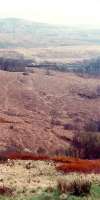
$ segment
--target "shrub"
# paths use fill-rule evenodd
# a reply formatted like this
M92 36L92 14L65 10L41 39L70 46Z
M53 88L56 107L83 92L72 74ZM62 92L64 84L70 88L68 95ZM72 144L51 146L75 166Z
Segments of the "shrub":
M68 124L64 124L64 130L74 130L76 128L72 125L74 124L66 123Z
M24 77L25 76L29 75L29 73L27 72L23 72Z
M50 70L47 68L45 74L45 75L49 76L52 75Z
M31 169L31 164L32 163L28 162L25 167L27 169Z
M63 148L59 148L55 150L55 154L56 156L60 156L65 155L65 150Z
M87 123L84 128L85 128L85 131L88 132L100 132L100 121L95 121L91 120L91 122Z
M60 193L67 193L68 191L68 182L67 184L66 180L59 179L57 184L57 188Z
M13 189L12 189L8 187L2 186L0 186L0 195L11 196L13 193Z
M7 163L8 159L6 156L2 155L0 155L0 163Z
M45 148L41 147L40 146L37 150L37 155L45 155L46 153L46 152Z
M86 196L90 194L91 188L92 185L90 181L88 180L83 179L83 181L80 177L80 179L76 179L73 181L69 183L66 182L66 180L59 180L57 185L57 189L58 189L60 193L68 193L75 196Z
M13 129L14 128L13 125L9 125L11 126L8 128Z
M75 180L69 184L69 185L68 189L71 194L77 196L86 196L90 194L91 189L91 185L92 185L90 181L88 180L77 179Z

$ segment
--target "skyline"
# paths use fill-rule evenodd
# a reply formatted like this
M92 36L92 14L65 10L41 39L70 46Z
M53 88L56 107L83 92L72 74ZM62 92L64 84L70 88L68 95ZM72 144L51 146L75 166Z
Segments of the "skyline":
M22 0L8 0L10 1L3 0L3 2L0 0L0 18L21 18L32 21L45 23L52 24L77 26L78 25L83 25L88 26L88 25L92 26L96 26L96 27L100 25L100 14L99 10L100 6L100 1L98 0L50 0L30 0L26 1Z

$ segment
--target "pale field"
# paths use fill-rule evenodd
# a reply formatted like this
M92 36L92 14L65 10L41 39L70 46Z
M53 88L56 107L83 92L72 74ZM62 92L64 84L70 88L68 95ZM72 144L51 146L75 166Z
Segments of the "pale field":
M84 59L88 59L99 56L100 54L100 46L94 45L73 45L71 46L63 46L56 47L40 48L36 48L24 49L26 48L15 49L17 52L22 54L26 57L32 58L38 62L48 61L48 62L65 63L71 63L79 61L83 61Z
M35 60L37 62L42 62L46 61L50 62L65 63L71 63L84 60L85 59L89 59L94 57L98 57L100 54L100 46L98 45L87 45L83 44L85 45L78 45L62 46L52 47L36 48L37 47L31 48L22 48L4 49L0 49L0 57L8 57L13 58L15 55L15 57L21 54L22 56L23 54L25 58L27 58Z
M11 161L7 164L0 164L0 186L4 186L3 185L7 187L13 188L15 196L32 196L36 194L39 194L44 190L48 188L56 188L58 180L63 180L61 181L65 180L69 183L75 179L79 178L86 179L93 182L94 183L100 183L100 175L91 173L93 174L86 174L88 175L82 174L72 173L66 174L66 175L56 171L55 168L55 166L53 162L43 161L23 161L17 160L19 161L14 161L14 165L11 165ZM27 169L26 165L30 163L30 169Z

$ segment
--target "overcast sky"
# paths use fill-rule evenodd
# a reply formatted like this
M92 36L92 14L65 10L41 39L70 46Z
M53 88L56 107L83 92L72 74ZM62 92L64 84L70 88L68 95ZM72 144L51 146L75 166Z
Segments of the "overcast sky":
M92 25L99 26L100 24L100 0L0 0L0 16L1 18L12 17L23 18L28 19L33 21L50 23L53 24L75 25Z

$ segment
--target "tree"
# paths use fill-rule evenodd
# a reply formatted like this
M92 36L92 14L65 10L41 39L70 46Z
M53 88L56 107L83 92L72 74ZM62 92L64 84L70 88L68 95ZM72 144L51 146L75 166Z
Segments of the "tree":
M74 135L72 143L74 150L75 151L77 156L82 158L89 159L93 159L100 158L100 137L99 133L91 133L87 132L89 133L78 133Z

